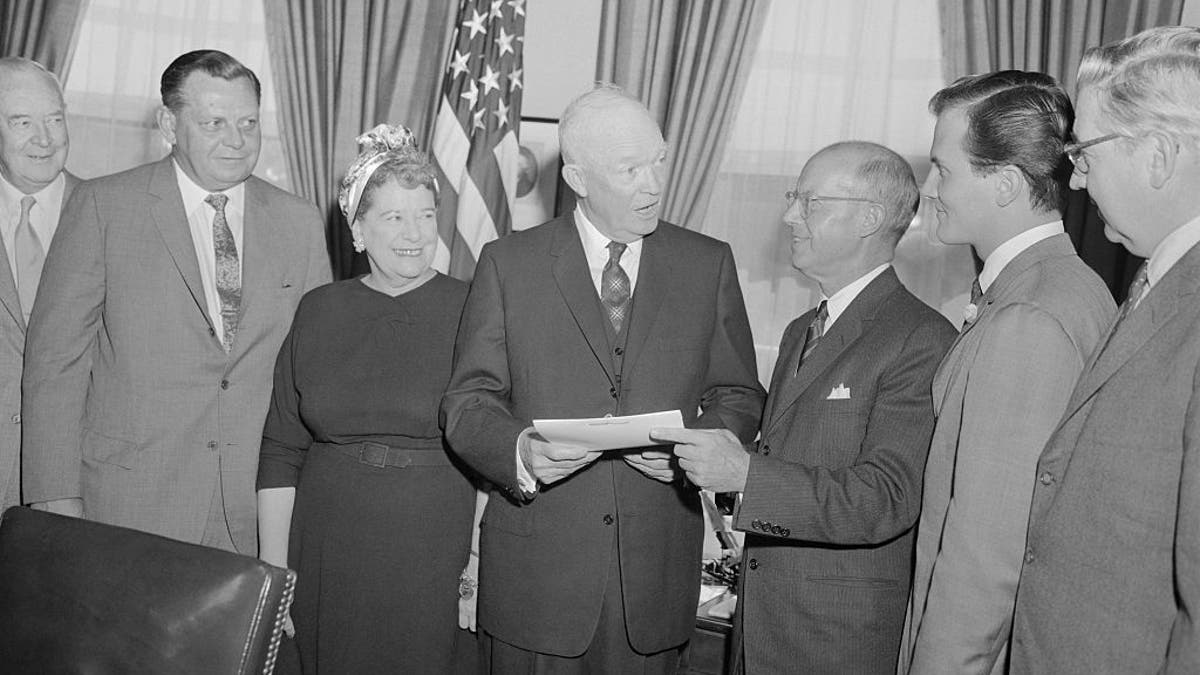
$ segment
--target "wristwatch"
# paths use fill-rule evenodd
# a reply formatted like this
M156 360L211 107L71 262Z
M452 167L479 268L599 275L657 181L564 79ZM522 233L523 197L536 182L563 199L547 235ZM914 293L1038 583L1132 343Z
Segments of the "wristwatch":
M474 596L478 583L476 579L468 575L464 571L459 578L459 586L458 591L460 599L469 600Z

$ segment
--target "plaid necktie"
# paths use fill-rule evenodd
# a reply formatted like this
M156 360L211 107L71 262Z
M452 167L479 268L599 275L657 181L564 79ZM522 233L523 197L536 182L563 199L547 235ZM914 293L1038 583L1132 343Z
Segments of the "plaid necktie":
M32 310L45 258L45 250L30 222L30 212L37 199L31 195L26 195L21 200L21 209L17 227L14 234L14 250L16 266L15 273L19 299L25 319L28 320Z
M602 291L601 302L615 331L619 334L627 317L627 313L630 305L631 291L629 277L619 263L620 259L627 247L626 244L613 241L607 245L611 255L602 273L601 282Z
M223 324L223 345L226 352L230 351L238 328L238 318L241 296L241 274L238 262L238 254L234 239L226 217L225 208L228 198L225 194L215 193L208 196L205 200L215 211L213 222L213 239L216 273L215 278L221 309L221 316Z
M828 318L827 302L822 300L813 319L806 330L804 346L796 368L797 373L802 365L809 357L816 347L823 335L826 322Z

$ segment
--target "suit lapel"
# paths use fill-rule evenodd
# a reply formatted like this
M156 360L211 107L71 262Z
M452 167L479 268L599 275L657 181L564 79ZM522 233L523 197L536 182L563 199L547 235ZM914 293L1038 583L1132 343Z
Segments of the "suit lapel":
M791 333L786 333L781 343L777 357L764 410L763 419L765 427L769 427L775 417L774 413L778 402L787 386L794 377L796 366L802 346L804 330L812 320L816 311L815 307L802 315L792 324L794 328Z
M1144 346L1156 332L1181 310L1194 302L1193 297L1200 288L1200 244L1192 248L1144 297L1139 306L1118 326L1112 325L1102 340L1100 349L1093 354L1073 393L1064 421L1078 411L1091 396Z
M612 384L616 383L612 360L608 352L608 340L595 288L592 282L581 242L572 216L567 216L558 221L552 242L550 253L555 259L552 264L552 272L557 286L577 325Z
M889 267L862 290L844 311L789 382L787 371L781 375L785 383L774 409L767 430L769 431L782 419L783 415L812 384L816 379L838 360L843 353L870 327L879 304L900 285L893 268Z
M148 192L152 199L151 217L176 267L184 281L200 313L211 329L213 325L207 311L207 304L201 279L197 255L190 231L172 160L169 156L156 164L151 176Z
M0 238L0 304L13 318L23 333L26 327L15 282L15 275L9 263L7 251L2 238Z
M626 352L624 369L628 372L635 366L658 315L658 311L670 283L676 276L672 270L673 259L670 253L672 247L661 229L644 238L638 270L638 281L633 293L632 314L628 324L629 332L625 347Z

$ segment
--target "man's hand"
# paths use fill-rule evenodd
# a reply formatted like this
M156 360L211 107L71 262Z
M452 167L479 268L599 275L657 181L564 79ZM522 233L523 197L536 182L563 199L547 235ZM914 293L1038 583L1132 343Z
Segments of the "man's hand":
M84 517L84 508L82 498L66 498L62 499L31 503L29 506L34 509L64 515L80 518Z
M672 453L665 451L650 450L637 453L627 453L622 456L623 460L633 468L650 478L666 483L672 483L676 477L676 469L671 465Z
M548 485L567 477L591 463L601 456L601 451L587 450L582 448L551 443L539 434L533 432L528 434L525 441L520 444L519 453L522 462L531 475L541 483Z
M674 453L679 459L679 465L692 483L701 488L715 492L740 492L744 490L749 467L750 455L733 433L725 429L693 429L655 428L650 431L651 439L674 442Z

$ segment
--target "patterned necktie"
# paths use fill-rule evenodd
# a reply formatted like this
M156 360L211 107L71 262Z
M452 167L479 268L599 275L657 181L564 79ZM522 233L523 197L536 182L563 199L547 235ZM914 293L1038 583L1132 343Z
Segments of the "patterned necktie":
M21 199L21 210L19 220L14 235L14 249L16 264L16 279L19 299L25 319L28 320L32 310L45 258L45 250L32 226L29 213L36 202L35 196L27 195Z
M601 302L616 333L620 333L626 318L630 303L631 294L630 279L619 263L620 259L627 247L626 244L613 241L608 244L610 255L609 259L602 272L601 283L602 290Z
M1141 299L1148 287L1148 263L1144 261L1139 268L1130 286L1126 299L1122 304L1114 323L1114 334L1117 327L1132 313Z
M213 239L216 273L215 278L221 309L221 316L223 324L223 345L226 352L230 351L238 328L238 318L241 296L241 276L236 245L226 217L225 208L228 198L225 194L215 193L208 196L205 200L215 211L213 222Z
M825 325L828 318L827 301L822 300L813 319L806 330L804 346L796 368L797 374L802 365L809 357L816 347L824 333Z

